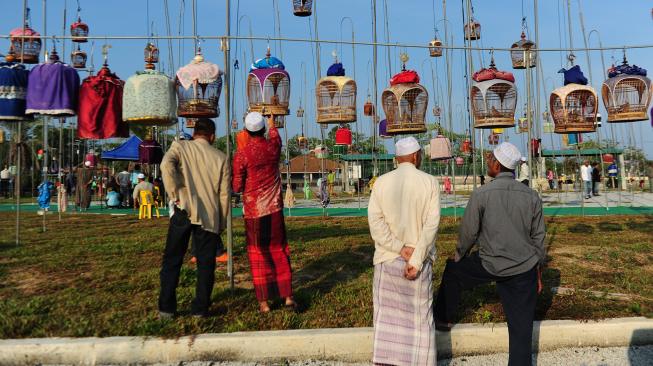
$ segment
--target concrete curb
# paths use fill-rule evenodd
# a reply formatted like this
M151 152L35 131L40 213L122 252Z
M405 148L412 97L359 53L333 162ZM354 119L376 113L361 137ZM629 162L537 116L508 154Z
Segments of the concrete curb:
M134 337L84 338L55 338L0 340L0 365L64 364L89 365L102 364L169 363L194 360L237 361L269 361L283 359L309 359L352 361L367 361L371 359L373 336L372 328L329 329L247 332L224 334L208 334L170 339ZM534 350L546 351L560 348L596 346L607 347L653 344L653 319L638 317L584 322L562 320L536 322L534 330ZM436 337L439 357L449 355L458 356L507 352L508 340L506 324L463 324L455 326L451 333L438 333Z

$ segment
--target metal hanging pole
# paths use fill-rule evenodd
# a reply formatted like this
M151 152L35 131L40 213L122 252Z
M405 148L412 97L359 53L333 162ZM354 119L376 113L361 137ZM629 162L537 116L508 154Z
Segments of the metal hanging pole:
M232 151L231 146L231 133L230 86L230 24L230 0L226 0L226 33L227 37L222 40L222 50L224 54L224 65L225 69L224 74L225 106L226 146L227 161L229 165L229 170L231 170ZM229 278L230 290L233 291L235 287L234 279L233 250L233 228L231 196L231 184L229 184L228 193L229 198L227 214L226 232L228 260L227 267L227 273Z
M452 90L452 72L451 67L452 49L445 49L446 64L447 70L447 127L449 131L451 144L454 140L453 123ZM454 159L450 159L452 178L453 205L454 209L454 220L457 220L457 216L456 211L457 211L456 194L456 176ZM453 46L453 34L449 37L446 0L442 0L444 27L445 42L450 42Z
M526 116L528 128L527 133L527 138L528 140L526 146L527 150L528 164L529 169L527 178L528 180L528 185L531 189L533 187L532 160L533 159L532 138L533 134L532 133L533 126L532 119L532 111L531 106L532 102L531 89L531 76L530 54L530 50L526 49L524 51L524 57L526 69L525 71L526 81L527 97Z
M371 125L372 125L373 136L372 143L373 178L378 175L377 143L378 131L376 127L378 108L378 95L377 70L378 66L377 63L378 59L377 40L376 11L376 0L372 0L372 17L373 39L374 46L373 47L373 81L374 105Z
M468 67L467 84L467 98L468 122L470 131L472 155L473 189L476 189L477 183L477 170L476 162L477 164L476 153L476 132L473 126L472 119L472 110L470 94L471 86L471 78L473 74L473 61L470 48L465 53ZM466 21L463 13L463 20L464 24L468 24L471 20L472 9L470 0L467 0L467 16ZM468 40L469 45L471 46L471 40Z

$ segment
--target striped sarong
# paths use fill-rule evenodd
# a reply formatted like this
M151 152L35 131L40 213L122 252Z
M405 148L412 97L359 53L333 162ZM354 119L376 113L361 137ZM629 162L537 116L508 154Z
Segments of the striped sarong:
M432 306L433 301L432 282L432 265L430 260L425 263L417 279L413 281L409 281L402 276L407 262L400 257L394 260L375 265L373 291L374 312L373 316L374 332L373 363L378 364L402 366L417 365L436 365L435 329Z

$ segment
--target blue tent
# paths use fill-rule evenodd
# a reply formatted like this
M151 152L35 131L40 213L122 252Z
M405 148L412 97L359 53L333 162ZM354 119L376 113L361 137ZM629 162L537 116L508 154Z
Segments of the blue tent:
M101 159L106 160L114 160L135 161L139 161L139 145L142 141L141 139L134 135L128 139L121 145L114 149L107 151L101 153Z

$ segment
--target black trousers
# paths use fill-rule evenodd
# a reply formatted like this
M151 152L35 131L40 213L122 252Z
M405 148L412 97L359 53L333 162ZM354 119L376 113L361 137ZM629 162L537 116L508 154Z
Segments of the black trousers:
M179 281L180 272L191 234L197 260L197 277L195 298L192 303L190 311L194 314L206 314L210 306L211 296L215 279L216 256L222 253L223 247L221 239L219 235L202 229L201 226L191 224L186 211L175 208L175 213L170 221L160 275L161 292L159 298L159 310L164 312L175 313L177 309L176 291Z
M435 305L435 319L441 322L454 323L455 317L460 300L462 291L469 289L481 284L496 282L498 291L507 320L509 336L509 366L532 365L532 342L533 324L537 294L537 271L536 267L524 273L508 277L501 277L493 275L486 271L482 265L478 251L456 262L449 260L446 265Z

